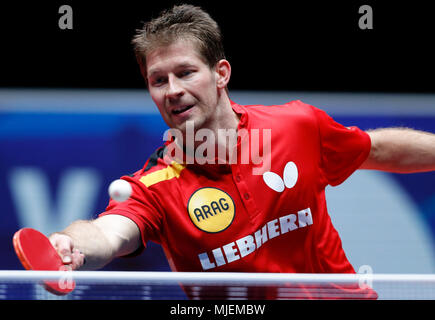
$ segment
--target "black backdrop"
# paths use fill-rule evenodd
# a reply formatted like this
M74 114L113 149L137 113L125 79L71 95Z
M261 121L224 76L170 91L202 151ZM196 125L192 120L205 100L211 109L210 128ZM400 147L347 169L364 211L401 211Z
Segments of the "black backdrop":
M227 57L234 69L229 89L252 90L292 90L418 92L434 92L433 75L435 71L433 37L435 29L432 11L426 2L374 1L253 1L222 0L218 1L184 1L202 6L217 20L223 31ZM131 37L143 21L156 16L161 10L181 1L93 1L64 0L60 1L20 1L0 4L0 51L0 87L126 88L140 88L144 87L130 44ZM358 26L358 7L367 4L373 8L373 30L360 30ZM73 10L73 30L60 30L58 26L59 6L69 4Z

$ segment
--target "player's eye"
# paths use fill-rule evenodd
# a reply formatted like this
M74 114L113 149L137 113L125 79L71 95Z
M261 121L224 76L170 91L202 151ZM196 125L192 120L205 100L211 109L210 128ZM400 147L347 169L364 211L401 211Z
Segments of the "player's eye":
M164 84L166 80L165 79L164 77L155 77L157 78L153 78L151 82L153 86L158 86Z
M185 70L181 72L180 72L179 76L182 77L186 77L192 74L193 72L190 70Z

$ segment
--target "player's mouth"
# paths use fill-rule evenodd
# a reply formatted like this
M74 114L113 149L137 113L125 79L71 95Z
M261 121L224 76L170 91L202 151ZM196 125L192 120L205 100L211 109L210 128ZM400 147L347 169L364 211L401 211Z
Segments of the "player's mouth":
M181 114L191 109L194 105L189 105L185 106L182 106L174 108L171 112L173 113L171 114L177 115Z

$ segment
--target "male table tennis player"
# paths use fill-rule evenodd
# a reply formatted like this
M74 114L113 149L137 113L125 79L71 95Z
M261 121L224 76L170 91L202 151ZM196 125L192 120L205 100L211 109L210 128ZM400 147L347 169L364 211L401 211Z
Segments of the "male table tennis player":
M194 124L194 130L209 129L218 137L220 128L245 133L238 142L248 139L255 129L265 136L270 128L270 166L254 174L255 163L198 164L172 158L168 149L173 141L169 141L149 158L142 169L129 176L121 177L132 185L133 195L123 203L111 200L106 210L95 220L74 222L64 230L49 237L66 263L72 264L73 269L99 269L115 258L139 253L150 239L162 245L173 271L274 272L307 273L355 273L354 269L347 259L339 236L332 223L327 211L324 188L328 185L337 186L358 169L371 169L402 173L409 173L435 170L435 134L400 128L385 128L365 132L355 127L343 127L322 111L298 100L279 106L242 106L231 100L227 88L231 73L230 63L225 59L219 27L206 12L197 7L183 5L174 7L145 25L132 40L140 67L151 96L168 126L183 134L176 145L187 152L185 137L189 121ZM262 65L268 63L259 57L259 77Z

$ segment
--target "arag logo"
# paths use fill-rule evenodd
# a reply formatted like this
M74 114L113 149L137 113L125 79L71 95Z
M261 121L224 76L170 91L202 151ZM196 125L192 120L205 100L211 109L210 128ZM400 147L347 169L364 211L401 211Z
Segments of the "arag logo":
M191 196L187 206L189 217L196 227L204 232L213 233L221 232L230 226L235 216L235 205L233 199L225 192L216 188L207 187L196 190Z

